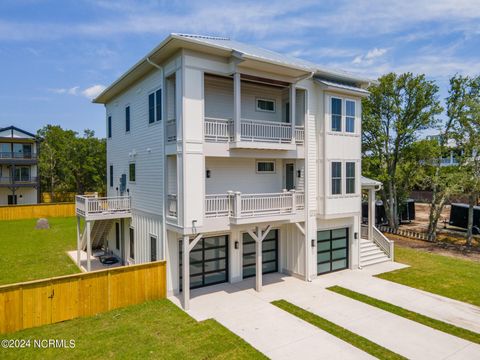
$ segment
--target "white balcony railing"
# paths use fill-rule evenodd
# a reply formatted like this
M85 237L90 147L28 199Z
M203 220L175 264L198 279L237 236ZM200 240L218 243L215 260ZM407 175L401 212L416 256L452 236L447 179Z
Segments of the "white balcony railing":
M227 194L212 194L206 195L205 202L205 216L208 218L228 217L239 218L246 218L250 217L272 215L293 214L299 211L303 211L305 202L305 197L303 192L289 191L278 193L243 194L239 192L230 192Z
M295 133L296 143L299 144L304 144L305 138L305 133L304 126L298 126L298 124L295 128Z
M166 125L166 138L167 142L174 142L178 139L177 138L176 119L168 119Z
M176 218L178 215L178 206L177 195L175 194L169 194L167 197L167 214L168 216Z
M242 141L253 141L275 143L290 143L292 138L292 129L291 124L282 122L253 120L249 119L241 119L241 137Z
M103 216L118 214L131 214L131 200L130 196L108 197L99 197L80 195L76 195L76 213L87 218L90 217L96 217L100 218Z
M227 142L232 140L233 130L233 123L231 119L209 118L205 117L205 140L211 142Z

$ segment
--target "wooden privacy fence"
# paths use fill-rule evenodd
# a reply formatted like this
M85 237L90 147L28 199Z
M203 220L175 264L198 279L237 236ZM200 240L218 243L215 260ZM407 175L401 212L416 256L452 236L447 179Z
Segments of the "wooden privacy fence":
M90 316L118 308L147 301L166 297L166 261L159 261L150 263L129 266L52 278L3 286L0 287L0 333L6 333L28 328L59 322L85 316Z
M54 204L45 204L23 205L18 205L0 206L0 220L15 220L36 218L65 217L75 216L75 203L56 203Z

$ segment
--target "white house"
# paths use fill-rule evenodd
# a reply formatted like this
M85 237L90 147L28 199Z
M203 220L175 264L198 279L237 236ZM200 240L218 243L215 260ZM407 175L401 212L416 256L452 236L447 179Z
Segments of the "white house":
M161 259L167 260L167 286L169 295L183 291L184 307L188 309L189 289L224 282L237 282L249 276L256 276L256 290L261 291L263 273L280 272L309 281L328 272L358 267L393 258L393 245L372 225L361 230L361 206L362 190L368 192L373 210L375 193L381 183L361 177L361 98L367 95L368 80L339 71L327 70L311 63L225 38L194 35L172 34L95 99L106 106L108 198L77 197L77 214L87 219L87 231L79 235L79 250L104 246L126 264L141 263Z
M33 134L13 126L0 128L0 205L35 204L39 202L39 188L38 161L37 157L39 145L38 138Z

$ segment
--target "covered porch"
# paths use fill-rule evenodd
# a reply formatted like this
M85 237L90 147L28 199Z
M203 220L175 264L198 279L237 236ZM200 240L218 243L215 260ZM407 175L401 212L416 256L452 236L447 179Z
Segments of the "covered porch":
M99 197L95 195L77 195L75 202L77 226L77 239L76 262L78 267L89 272L103 267L107 264L102 262L102 257L111 257L112 262L116 257L109 251L106 240L108 235L116 219L132 218L131 207L131 200L130 196L107 197ZM120 260L114 264L122 265L122 259L116 259ZM119 239L122 243L125 239Z

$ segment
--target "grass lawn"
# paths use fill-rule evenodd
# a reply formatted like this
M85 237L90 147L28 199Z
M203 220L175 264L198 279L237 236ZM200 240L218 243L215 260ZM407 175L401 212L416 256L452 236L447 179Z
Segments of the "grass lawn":
M284 300L278 300L271 303L276 306L325 331L362 350L379 359L406 359L406 358L369 340L340 326L333 323L324 318L312 313Z
M378 277L384 279L461 301L480 306L480 262L466 260L430 253L409 248L396 246L395 249L395 261L410 265L411 267L378 275Z
M263 355L247 343L214 320L196 321L168 300L164 299L127 307L98 315L20 331L12 334L2 335L0 339L32 339L32 347L27 349L0 349L0 359L43 359L47 358L96 359L114 358L133 359L266 359ZM33 349L33 339L58 339L75 340L75 349Z
M79 272L78 268L68 257L64 251L76 249L76 221L74 217L49 219L51 229L43 230L35 230L36 219L8 221L0 221L0 256L1 262L0 285L64 275Z
M438 320L403 308L392 304L354 291L338 286L334 286L327 289L339 294L340 294L392 313L417 322L443 332L456 336L475 343L480 344L480 334Z

